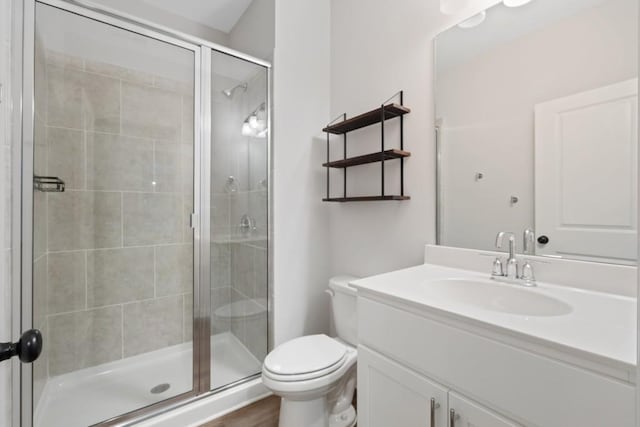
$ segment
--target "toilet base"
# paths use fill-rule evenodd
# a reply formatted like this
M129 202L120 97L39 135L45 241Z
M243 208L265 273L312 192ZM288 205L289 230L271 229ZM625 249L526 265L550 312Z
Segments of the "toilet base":
M332 427L351 427L355 426L357 421L357 417L355 408L351 405L345 410L339 413L330 415L329 426Z
M343 411L335 414L329 414L325 398L321 398L307 401L295 401L287 400L283 398L281 403L279 427L298 427L302 426L309 427L327 427L327 419L329 423L328 427L352 427L356 425L357 419L356 409L351 405Z
M283 397L281 401L279 423L279 427L327 427L327 419L328 411L326 398L324 396L319 398L305 401L294 401Z

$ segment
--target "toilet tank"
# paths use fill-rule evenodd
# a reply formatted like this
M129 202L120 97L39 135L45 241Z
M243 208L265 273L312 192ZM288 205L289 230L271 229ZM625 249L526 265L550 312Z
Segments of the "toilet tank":
M349 286L348 282L358 279L358 277L343 275L331 278L329 282L330 293L332 297L332 313L337 336L344 341L354 346L357 346L357 309L356 298L357 292L355 288Z

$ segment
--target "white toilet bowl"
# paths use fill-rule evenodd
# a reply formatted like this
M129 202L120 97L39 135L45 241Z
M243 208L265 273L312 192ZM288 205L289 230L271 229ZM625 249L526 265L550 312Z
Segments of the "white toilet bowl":
M327 292L331 297L332 315L338 338L331 338L325 335L313 335L300 337L284 343L273 350L265 359L262 371L263 384L277 395L282 397L281 404L279 427L353 427L356 423L357 415L352 403L356 383L357 337L357 290L349 286L349 282L358 278L351 276L337 276L330 280Z
M339 340L322 334L302 337L289 341L278 347L267 356L263 365L262 378L264 385L282 398L279 427L353 427L356 423L356 412L351 404L356 384L356 370L357 350Z

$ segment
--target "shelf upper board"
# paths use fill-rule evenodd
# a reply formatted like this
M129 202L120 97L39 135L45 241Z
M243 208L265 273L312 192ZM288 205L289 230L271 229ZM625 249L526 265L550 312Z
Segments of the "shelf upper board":
M384 160L389 160L408 157L412 154L410 152L397 149L391 149L383 152L378 152L359 156L350 158L333 161L323 164L324 167L341 168L377 162Z
M323 132L327 132L333 134L344 134L382 121L382 106L376 109L343 121L323 128ZM393 103L384 106L385 120L401 116L410 112L409 108Z
M390 195L392 196L370 196L348 197L324 198L323 201L328 202L353 202L376 201L397 201L410 200L410 197L408 196Z

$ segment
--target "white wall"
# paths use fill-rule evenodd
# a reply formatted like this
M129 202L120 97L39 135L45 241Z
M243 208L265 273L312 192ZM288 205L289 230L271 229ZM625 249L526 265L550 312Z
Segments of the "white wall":
M521 233L526 227L534 227L534 106L539 103L623 81L637 76L637 14L638 4L637 0L611 0L548 24L518 38L499 45L469 60L440 72L438 76L437 115L442 119L444 210L444 245L492 250L496 232L509 229ZM520 201L512 207L509 202L509 195L516 195ZM474 172L483 172L484 178L478 181L474 179Z
M373 108L401 89L405 89L405 104L413 110L405 119L405 148L413 153L405 162L405 193L413 199L405 202L366 202L323 206L330 215L331 273L345 272L364 276L421 263L425 243L435 243L435 141L434 136L432 39L437 33L488 5L495 4L497 0L480 0L463 16L446 16L439 13L439 0L399 0L391 2L384 0L332 0L331 5L331 118L345 112L351 116ZM379 167L362 166L348 171L352 194L379 191ZM349 134L349 155L377 150L380 145L378 128ZM394 188L395 182L389 181L389 194ZM391 141L398 141L390 132ZM318 200L323 194L315 194Z
M10 87L11 43L11 0L0 0L0 84L2 88L0 100L0 173L2 177L0 181L0 336L0 342L6 342L11 340L12 314L11 303L12 299L11 290L11 152L11 114L9 94L11 93ZM0 366L0 426L11 426L11 363L3 362Z
M269 61L273 59L273 50L275 34L275 0L254 0L235 25L229 34L229 47L255 57L264 59Z
M327 236L328 222L326 207L320 202L323 180L321 162L323 149L321 129L329 118L329 54L330 44L329 31L330 5L328 1L306 0L276 0L275 14L276 18L274 69L274 170L273 177L275 210L274 227L274 298L275 344L303 334L328 331L329 308L327 296L323 293L329 277Z

